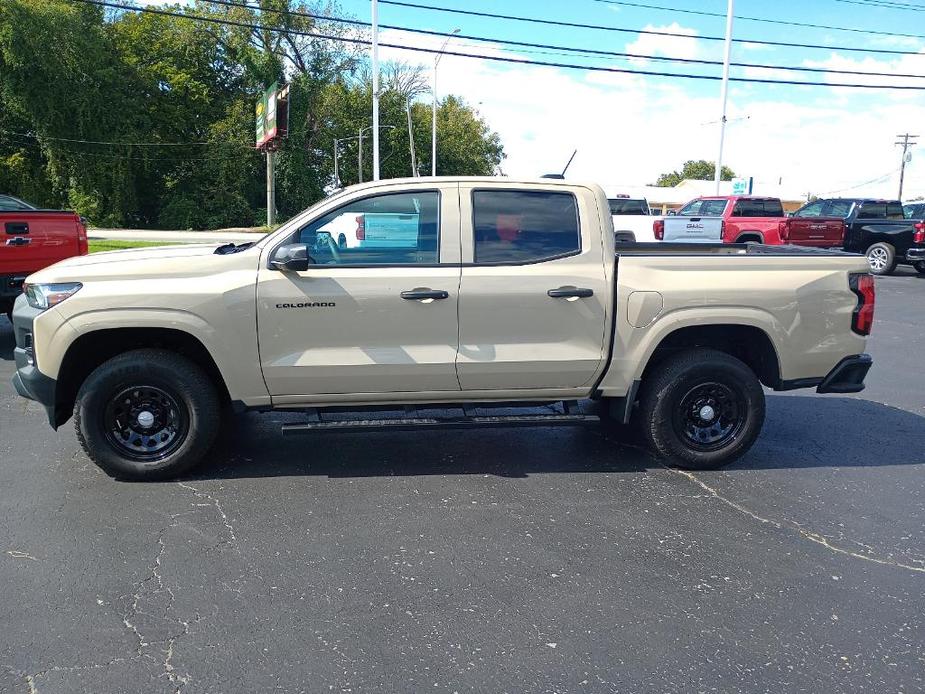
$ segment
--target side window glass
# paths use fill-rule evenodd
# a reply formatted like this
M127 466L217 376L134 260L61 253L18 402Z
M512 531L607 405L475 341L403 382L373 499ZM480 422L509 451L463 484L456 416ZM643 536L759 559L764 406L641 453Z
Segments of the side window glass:
M723 216L728 201L720 199L714 199L712 200L703 200L700 210L700 216Z
M679 216L698 216L703 202L702 200L694 200L685 205L678 213Z
M861 207L857 215L857 219L876 219L886 217L886 205L883 203L864 203Z
M822 201L815 201L799 209L795 215L797 217L817 217L822 216L822 211L825 203Z
M439 193L434 191L387 194L352 201L314 221L298 232L298 242L306 244L313 262L319 264L347 265L370 264L393 265L420 264L435 264L439 262Z
M852 205L850 201L842 200L835 200L828 203L825 207L824 216L830 217L847 218L850 214Z
M520 264L550 259L581 250L576 198L570 193L535 191L502 191L476 190L472 195L475 262Z

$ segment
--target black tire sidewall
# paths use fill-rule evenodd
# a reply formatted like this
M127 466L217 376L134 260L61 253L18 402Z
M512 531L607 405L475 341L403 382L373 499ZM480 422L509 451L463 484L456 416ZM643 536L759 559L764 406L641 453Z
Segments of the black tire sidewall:
M82 385L75 404L75 425L81 444L96 464L109 474L120 479L163 479L181 474L197 463L213 443L220 423L220 406L214 387L199 367L181 356L158 350L141 350L120 355L106 362L95 370ZM184 410L187 428L183 442L164 458L155 462L141 462L124 455L110 441L105 432L104 413L109 400L123 389L142 385L155 386L168 392Z
M667 361L655 376L655 380L643 399L644 428L650 443L657 452L678 467L693 469L715 469L736 460L749 450L760 433L765 417L765 399L760 383L749 367L735 357L710 350L700 350ZM675 430L674 417L683 397L695 386L710 382L721 383L734 391L742 400L745 410L745 422L734 440L722 448L714 451L702 451L688 445Z
M925 275L925 260L921 261L918 261L913 264L913 268L918 274Z

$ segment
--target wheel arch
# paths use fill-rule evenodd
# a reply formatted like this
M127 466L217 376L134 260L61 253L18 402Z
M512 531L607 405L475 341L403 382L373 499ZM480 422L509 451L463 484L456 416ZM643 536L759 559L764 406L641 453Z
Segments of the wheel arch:
M160 348L182 355L203 369L215 386L221 401L226 404L231 402L229 391L224 377L210 352L197 337L186 331L172 328L152 327L128 327L124 328L104 328L80 334L69 346L61 362L55 395L55 427L59 426L70 418L78 391L85 380L95 369L106 361L118 355L135 349L150 348Z
M763 233L759 231L749 230L739 232L735 240L735 243L740 243L755 242L763 244L765 240Z

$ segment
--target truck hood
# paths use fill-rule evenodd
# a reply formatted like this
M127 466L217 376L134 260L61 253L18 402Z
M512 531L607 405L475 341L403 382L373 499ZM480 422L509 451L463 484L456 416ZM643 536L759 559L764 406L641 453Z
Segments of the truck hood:
M203 270L212 269L230 259L246 255L250 256L259 255L259 250L252 247L239 253L216 256L215 251L222 243L188 244L110 251L69 258L36 272L26 279L31 283L41 283L75 281L86 281L95 279L136 278L181 278L195 273L197 267Z

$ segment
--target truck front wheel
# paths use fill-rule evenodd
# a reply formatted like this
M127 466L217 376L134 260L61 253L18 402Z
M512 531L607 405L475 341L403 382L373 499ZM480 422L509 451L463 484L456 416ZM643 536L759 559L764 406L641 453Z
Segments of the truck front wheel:
M655 366L642 385L639 414L644 434L651 448L669 463L681 468L698 470L715 469L732 462L746 453L759 435L765 416L765 399L759 380L751 369L737 358L717 350L697 349L673 355Z
M159 349L142 349L123 353L103 363L88 376L79 390L74 409L75 426L78 438L86 454L108 474L119 479L151 480L175 477L187 471L200 461L215 440L220 424L220 404L214 384L199 366L179 354Z

